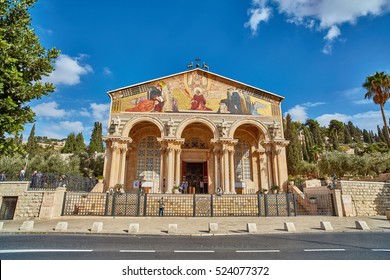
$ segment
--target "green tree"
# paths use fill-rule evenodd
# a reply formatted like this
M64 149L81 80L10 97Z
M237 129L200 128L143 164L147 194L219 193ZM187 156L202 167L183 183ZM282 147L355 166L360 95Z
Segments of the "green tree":
M302 159L302 155L300 142L298 136L298 128L297 130L298 125L293 122L289 113L288 115L287 113L286 120L285 135L286 139L290 141L289 145L286 148L286 154L287 162L288 174L292 175L296 175L299 174L299 166L301 165Z
M351 134L349 128L348 130L348 126L344 124L344 144L349 144L353 142Z
M74 153L74 152L76 148L76 137L74 133L73 132L68 135L64 146L61 152L64 153Z
M364 142L369 144L373 143L373 141L370 133L365 129L363 129L363 140Z
M30 101L54 91L54 86L50 83L42 83L41 81L43 76L48 76L54 69L53 64L59 53L57 49L46 49L42 47L37 36L31 26L31 18L29 12L36 0L2 0L0 3L0 112L0 154L10 154L22 150L22 145L16 145L12 138L7 138L6 135L15 135L22 131L24 124L34 122L34 114L30 107L26 104Z
M96 122L95 121L93 130L92 132L90 141L88 149L90 154L91 153L97 152L99 153L104 152L104 150L102 138L102 123L98 122Z
M306 122L306 127L307 125L312 135L313 141L315 146L316 145L321 147L323 146L325 141L324 140L323 133L322 129L317 121L312 119L308 119Z
M36 141L35 132L35 124L34 124L30 132L26 146L26 152L30 155L28 156L33 157L36 153L38 146Z
M377 129L378 135L377 133L378 137L378 141L376 142L385 142L385 138L383 134L381 129L380 129L379 125L377 125Z
M75 141L75 148L74 153L79 154L85 152L86 148L86 147L82 133L81 132L76 136Z
M390 76L382 72L376 72L374 75L368 76L363 84L363 86L367 91L365 95L365 99L369 99L373 98L374 103L379 105L381 111L384 127L384 131L386 135L385 138L387 141L388 145L390 145L390 138L389 131L386 119L384 110L384 106L390 96Z

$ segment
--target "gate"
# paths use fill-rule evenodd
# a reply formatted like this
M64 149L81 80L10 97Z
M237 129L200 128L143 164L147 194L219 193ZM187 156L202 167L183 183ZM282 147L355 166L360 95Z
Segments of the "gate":
M12 220L14 216L15 211L18 197L3 197L0 212L0 220Z
M306 193L304 198L295 196L296 207L296 211L297 215L314 215L331 216L335 215L335 209L333 201L333 194L330 192L315 192L311 193Z

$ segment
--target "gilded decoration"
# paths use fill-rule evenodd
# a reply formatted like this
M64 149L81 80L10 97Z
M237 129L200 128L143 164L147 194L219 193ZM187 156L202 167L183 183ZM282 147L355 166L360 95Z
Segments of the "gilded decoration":
M253 89L236 82L216 76L205 71L198 70L196 71L190 71L140 85L118 90L111 93L113 97L112 108L112 112L145 112L194 113L199 112L206 113L251 115L274 116L280 115L279 104L280 100L272 99L270 94Z

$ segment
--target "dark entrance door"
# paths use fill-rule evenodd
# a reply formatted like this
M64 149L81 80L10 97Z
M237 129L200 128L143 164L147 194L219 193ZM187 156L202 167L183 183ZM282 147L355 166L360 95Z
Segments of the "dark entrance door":
M3 197L2 206L1 204L0 213L0 220L12 220L14 216L15 211L18 197Z
M207 168L204 166L208 163L204 162L186 162L185 165L185 170L183 167L183 178L184 176L189 184L189 187L193 187L193 192L198 193L208 193L207 178Z

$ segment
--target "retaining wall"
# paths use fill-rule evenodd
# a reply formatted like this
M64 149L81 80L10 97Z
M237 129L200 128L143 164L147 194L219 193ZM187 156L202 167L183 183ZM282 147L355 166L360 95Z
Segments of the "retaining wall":
M364 216L385 215L386 208L390 208L390 183L380 182L358 181L339 181L338 184L338 188L341 188L342 194L344 196L350 196L352 201L352 205L353 215L360 216Z

